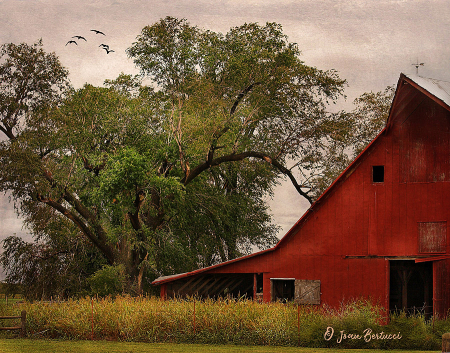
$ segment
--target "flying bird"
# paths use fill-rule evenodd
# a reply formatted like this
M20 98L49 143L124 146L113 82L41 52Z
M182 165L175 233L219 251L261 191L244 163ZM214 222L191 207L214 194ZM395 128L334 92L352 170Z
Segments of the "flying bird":
M104 44L100 44L99 47L103 47L104 49L108 49L109 51L109 45Z
M90 30L92 31L96 33L96 34L100 34L105 35L103 32L96 30Z
M67 42L66 45L67 47L67 45L72 43L78 45L76 41L72 40L71 40Z
M76 38L80 40L83 39L85 41L87 41L84 37L80 36L74 36L71 38Z
M108 48L104 47L102 48L105 49L107 54L111 53L109 52L114 52L114 50L109 50L109 46Z

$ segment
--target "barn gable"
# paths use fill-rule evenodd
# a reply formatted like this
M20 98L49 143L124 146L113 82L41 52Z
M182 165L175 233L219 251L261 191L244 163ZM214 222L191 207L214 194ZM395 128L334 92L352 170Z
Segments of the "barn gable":
M419 307L445 315L450 305L450 295L447 284L449 268L448 221L450 214L450 105L450 84L441 81L403 75L399 79L396 92L385 128L332 184L277 244L274 248L207 268L180 275L159 278L152 283L160 286L162 295L198 294L203 296L240 295L266 300L294 300L300 303L338 305L345 299L360 297L371 298L389 309Z

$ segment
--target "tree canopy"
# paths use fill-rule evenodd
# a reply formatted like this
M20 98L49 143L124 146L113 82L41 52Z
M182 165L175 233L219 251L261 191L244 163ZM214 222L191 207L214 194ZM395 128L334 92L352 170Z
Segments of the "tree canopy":
M28 227L48 243L60 244L52 248L70 249L80 243L78 259L86 257L88 243L105 262L96 261L98 273L93 275L93 281L107 273L125 272L127 290L141 292L145 281L160 275L186 271L234 258L250 252L254 246L263 249L275 244L277 227L272 224L264 196L272 193L280 178L288 178L297 192L312 203L329 164L330 156L342 156L351 138L351 129L355 114L331 113L328 106L342 96L346 82L333 70L324 71L308 66L300 60L300 52L296 44L289 42L280 25L273 23L262 25L252 23L233 28L224 34L200 29L183 20L168 17L145 28L126 52L142 73L138 76L121 74L117 79L105 81L105 87L86 86L75 91L68 86L67 73L54 54L45 54L40 44L3 45L0 69L1 120L0 129L7 138L0 143L0 191L10 191ZM10 251L3 254L2 261L11 275L17 272L9 258L42 250L27 251L22 243L9 239L6 244ZM64 225L64 233L53 228L60 222ZM148 79L151 84L144 86L142 79ZM112 271L103 266L116 267Z

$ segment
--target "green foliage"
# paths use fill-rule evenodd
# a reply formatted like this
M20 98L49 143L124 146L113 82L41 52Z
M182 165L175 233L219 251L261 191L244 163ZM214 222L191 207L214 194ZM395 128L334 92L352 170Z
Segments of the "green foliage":
M326 111L328 102L333 102L341 96L345 82L333 70L323 71L305 65L299 58L300 52L295 43L290 43L278 24L268 23L264 26L252 23L233 28L225 35L192 27L184 20L177 20L169 17L152 26L145 27L135 43L128 49L128 53L142 72L162 88L161 92L167 104L164 109L180 152L180 163L185 176L183 180L188 184L203 168L232 161L256 158L274 175L292 176L292 171L286 167L290 160L294 160L294 166L304 172L322 168L329 144L335 141L341 130L348 127L348 116L344 114L332 114ZM308 197L308 186L306 178L298 182L297 191ZM241 163L241 175L246 175L249 164ZM178 71L166 70L173 66L181 67ZM187 166L196 166L189 174ZM189 51L189 60L184 56Z
M278 23L250 23L232 28L224 34L200 29L183 20L167 17L145 28L126 52L141 71L141 77L122 74L115 80L107 80L104 87L85 86L77 90L69 89L66 72L54 55L43 52L40 42L32 46L8 44L2 47L0 70L0 129L8 139L0 141L0 191L10 191L19 213L40 244L26 244L11 240L6 243L8 250L2 259L11 283L31 283L33 297L38 297L38 289L46 288L44 293L85 293L86 279L105 265L114 266L122 265L127 278L125 292L141 292L150 280L158 276L188 271L247 254L255 247L265 249L275 244L277 228L272 224L265 198L271 194L281 178L289 178L297 191L311 202L326 183L319 184L342 166L355 115L329 112L329 106L342 97L346 82L333 70L324 71L307 65L300 59L300 51L296 44L290 42ZM47 275L59 267L64 268L66 277L59 282ZM33 268L41 277L34 288L30 276ZM82 278L76 281L70 271L78 268ZM106 276L108 266L92 278ZM86 259L91 252L96 254L92 263ZM150 87L142 84L144 78L151 79Z
M108 204L119 204L121 211L134 211L134 208L128 210L127 207L132 207L136 194L130 191L137 190L148 193L152 189L156 188L164 201L170 194L171 200L178 200L184 196L184 188L176 177L167 177L159 175L154 169L151 163L152 159L148 151L141 154L134 149L129 147L125 147L119 150L117 154L111 156L108 162L108 168L99 176L98 181L99 187L95 190L98 201L102 201Z
M30 45L23 43L18 45L11 43L3 44L0 49L0 115L2 123L0 129L4 134L10 138L14 136L19 129L18 123L22 120L26 120L30 117L29 112L41 110L60 100L62 95L69 87L67 76L68 74L67 70L63 68L55 54L47 54L42 48L42 40Z
M151 75L157 84L163 87L163 89L175 87L182 83L180 78L189 77L194 74L198 58L197 50L197 29L189 25L186 20L181 20L171 17L167 17L166 19L152 26L147 26L142 30L142 34L138 39L134 46L128 50L130 56L136 57L135 62L143 71Z
M276 233L278 228L271 224L271 220L268 214L267 206L260 198L250 195L239 187L227 192L213 184L195 182L187 188L185 200L174 217L174 221L171 229L175 234L180 233L187 234L183 240L191 244L192 257L196 253L202 255L201 267L211 265L237 257L251 252L251 247L256 245L262 249L268 248L277 242Z
M66 298L70 296L79 296L88 292L89 286L85 279L99 268L105 262L96 249L91 246L82 238L76 236L72 237L67 236L59 237L54 234L50 234L45 245L39 242L27 243L20 238L13 236L6 238L3 242L3 251L0 257L0 263L6 272L5 289L7 294L21 293L27 300L47 300L51 298Z
M106 296L115 296L124 292L126 280L126 275L124 265L121 264L116 266L109 266L105 265L88 278L88 282L91 288L91 294L95 295Z

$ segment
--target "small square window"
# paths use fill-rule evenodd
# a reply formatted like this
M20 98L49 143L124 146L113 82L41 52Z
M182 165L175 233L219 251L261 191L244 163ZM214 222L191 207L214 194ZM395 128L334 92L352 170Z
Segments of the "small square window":
M384 181L384 166L373 166L372 172L373 182L374 183L383 183Z

